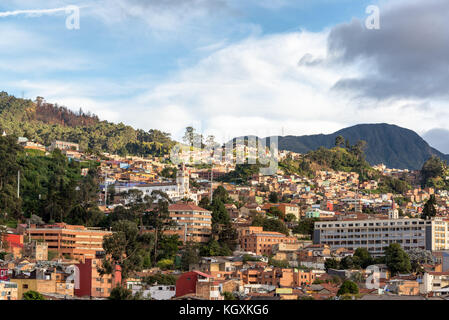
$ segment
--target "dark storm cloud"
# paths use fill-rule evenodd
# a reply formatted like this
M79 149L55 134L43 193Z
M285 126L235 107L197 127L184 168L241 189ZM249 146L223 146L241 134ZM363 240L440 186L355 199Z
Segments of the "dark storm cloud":
M388 9L380 9L380 30L374 30L366 29L365 22L356 19L349 23L336 26L331 31L328 40L328 49L329 59L334 63L350 64L364 62L368 72L361 78L343 78L335 84L334 88L340 90L350 90L358 95L377 99L398 98L449 98L449 0L428 0L418 2L413 1Z

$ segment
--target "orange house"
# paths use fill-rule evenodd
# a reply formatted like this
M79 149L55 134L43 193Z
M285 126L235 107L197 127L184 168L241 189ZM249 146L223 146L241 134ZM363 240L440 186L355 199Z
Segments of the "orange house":
M297 238L288 236L278 232L266 231L261 231L257 230L257 231L245 235L241 237L241 246L242 250L260 255L266 255L268 256L272 254L272 246L276 244L283 243L297 243Z

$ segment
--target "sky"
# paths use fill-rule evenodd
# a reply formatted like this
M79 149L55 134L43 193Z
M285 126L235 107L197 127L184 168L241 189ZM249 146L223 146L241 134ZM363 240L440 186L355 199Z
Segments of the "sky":
M1 0L0 5L0 89L16 96L34 99L41 95L48 102L95 113L102 119L147 130L156 129L170 132L175 139L181 139L186 126L193 126L205 135L213 134L221 142L236 136L249 134L257 136L332 133L342 128L361 123L390 123L414 130L440 151L448 153L449 104L449 0L149 0ZM379 7L379 24L377 29L367 28L366 21L371 21L373 11L366 11L369 6ZM79 29L76 24L74 6L79 9Z

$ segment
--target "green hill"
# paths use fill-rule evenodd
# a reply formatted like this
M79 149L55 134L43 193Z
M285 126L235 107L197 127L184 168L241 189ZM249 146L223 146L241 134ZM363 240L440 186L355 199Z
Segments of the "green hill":
M17 98L0 91L0 128L1 132L5 131L8 135L23 136L48 146L54 140L64 140L79 143L82 149L94 152L106 152L124 155L130 154L135 155L150 155L161 156L167 154L175 142L170 138L170 134L155 130L146 131L135 129L122 123L116 124L106 121L100 121L96 115L85 113L81 110L76 113L64 107L53 104L46 103L39 99L34 102L30 100Z

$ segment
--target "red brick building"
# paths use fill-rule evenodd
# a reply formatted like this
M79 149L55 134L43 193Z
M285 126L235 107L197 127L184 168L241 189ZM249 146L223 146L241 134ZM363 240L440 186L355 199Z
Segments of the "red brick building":
M183 274L177 279L176 284L176 297L180 297L189 294L197 294L198 287L202 288L202 283L210 282L211 276L208 274L198 271L190 271L192 272L187 272Z
M110 292L119 284L121 283L121 274L119 265L116 267L116 271L113 275L108 274L101 276L98 271L97 268L101 266L101 259L94 258L96 259L85 259L85 263L80 263L76 265L79 271L79 286L75 285L75 295L79 297L94 297L105 298L110 296Z

